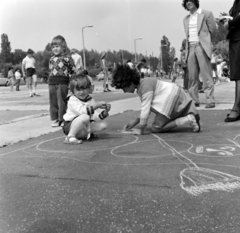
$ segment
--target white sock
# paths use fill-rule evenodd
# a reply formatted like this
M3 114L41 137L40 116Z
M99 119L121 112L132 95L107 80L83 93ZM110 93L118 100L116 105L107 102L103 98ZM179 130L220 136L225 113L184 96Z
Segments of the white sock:
M180 126L191 123L195 123L196 122L195 118L193 114L190 114L184 117L178 118L175 120L177 126Z

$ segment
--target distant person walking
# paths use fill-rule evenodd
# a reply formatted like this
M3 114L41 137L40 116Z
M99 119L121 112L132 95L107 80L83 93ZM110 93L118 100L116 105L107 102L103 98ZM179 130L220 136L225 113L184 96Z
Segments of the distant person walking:
M27 54L27 56L23 59L22 64L22 71L23 77L26 77L26 81L28 90L29 92L29 96L32 97L35 95L35 96L39 96L40 95L36 92L37 84L37 77L36 73L35 62L36 62L34 57L33 56L34 52L32 49L28 49Z
M186 55L189 78L189 93L195 102L196 106L199 106L198 83L199 74L201 73L201 76L203 80L203 87L207 102L205 108L215 108L214 90L214 86L212 74L212 69L210 60L212 53L212 40L216 33L216 23L213 15L211 11L204 10L199 7L199 0L183 0L182 6L191 13L185 17L183 21L184 25L187 43L186 44Z
M108 86L108 80L109 82L108 77L108 71L106 65L106 59L105 61L106 57L106 53L104 51L101 55L101 64L103 71L104 76L103 87L103 92L111 92L111 91Z
M15 79L13 69L13 67L9 67L8 72L8 77L10 84L10 91L12 92L13 91L13 87L15 84Z
M59 36L54 37L51 43L52 53L53 51L54 56L50 58L49 63L50 74L49 75L49 90L50 112L50 116L52 121L53 121L51 126L54 127L63 126L63 116L66 112L67 107L67 103L68 87L70 79L70 75L75 72L75 67L74 62L71 56L66 54L67 44L63 36L57 35Z
M74 61L75 67L76 71L75 69L76 74L77 74L84 70L83 66L82 59L81 55L78 54L76 50L77 49L72 49L71 52L71 57L72 57Z
M16 86L16 91L20 91L20 87L19 89L20 85L21 77L20 69L18 68L16 68L15 72Z
M146 60L147 59L143 58L136 64L136 68L141 76L141 78L144 78L145 74L145 70Z
M240 0L235 0L232 7L229 12L229 15L233 18L231 19L224 19L224 15L223 18L224 28L228 30L227 39L229 39L229 49L230 69L230 80L235 82L235 98L233 107L231 111L227 116L227 117L224 122L231 122L235 121L240 120Z

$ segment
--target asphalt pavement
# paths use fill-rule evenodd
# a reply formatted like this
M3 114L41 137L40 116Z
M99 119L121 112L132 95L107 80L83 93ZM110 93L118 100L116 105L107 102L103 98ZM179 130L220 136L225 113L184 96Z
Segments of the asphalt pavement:
M204 94L200 94L201 104L199 110L201 118L202 133L193 133L190 126L178 128L168 133L136 136L121 133L120 130L125 123L138 116L140 103L136 95L126 95L114 90L110 93L102 93L100 82L96 87L95 97L111 102L113 107L111 115L107 120L109 128L104 132L98 134L98 138L87 141L80 145L71 145L63 144L64 136L60 128L52 129L48 113L48 101L46 85L39 86L40 97L35 97L30 100L23 88L21 93L11 93L0 87L0 94L1 98L0 111L5 113L5 118L0 124L1 142L5 138L5 145L0 150L0 201L1 205L0 214L0 233L21 233L25 232L48 233L98 233L132 232L177 233L185 232L203 233L240 233L240 205L239 201L240 191L240 145L239 132L240 122L225 123L224 119L232 106L234 97L234 85L230 83L223 83L216 87L216 109L204 110ZM15 127L19 137L10 142L9 136ZM32 135L26 136L26 131L32 132L37 129ZM149 124L149 129L153 118L151 114Z

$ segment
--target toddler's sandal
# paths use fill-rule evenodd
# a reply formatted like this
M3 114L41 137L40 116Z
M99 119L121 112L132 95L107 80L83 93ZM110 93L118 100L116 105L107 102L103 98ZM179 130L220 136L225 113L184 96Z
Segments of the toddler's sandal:
M64 141L65 144L70 144L74 145L78 144L82 144L82 140L78 140L76 137L72 136L67 136Z

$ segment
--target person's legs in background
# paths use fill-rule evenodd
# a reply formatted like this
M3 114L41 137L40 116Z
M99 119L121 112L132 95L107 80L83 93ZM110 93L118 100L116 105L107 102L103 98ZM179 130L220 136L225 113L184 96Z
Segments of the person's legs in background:
M59 85L57 84L52 85L54 84L50 85L49 86L49 101L50 107L49 112L50 110L50 115L51 121L53 121L51 126L53 127L57 127L59 126L59 122L58 118L59 120L58 113L59 109L58 107L57 92L59 88Z
M199 67L197 58L195 53L195 49L196 45L189 45L189 51L187 63L188 75L188 90L191 97L195 102L195 106L199 106L199 97L198 93L199 89L198 84L199 86Z
M38 96L40 95L36 92L37 82L37 75L35 74L32 75L33 85L33 95Z
M59 87L56 94L57 94L58 113L58 117L59 125L62 126L63 126L63 120L64 122L63 116L66 112L67 108L67 101L68 89L68 85L66 84L59 84Z
M13 87L15 84L15 79L16 78L12 77L10 79L10 91L13 91Z
M210 59L207 55L203 48L199 43L195 48L195 51L199 68L200 68L200 72L203 84L203 88L206 98L206 103L207 101L205 108L213 108L215 107L214 90L214 85L212 75L212 69L210 61Z
M108 92L106 85L107 83L107 79L108 79L106 71L105 70L103 71L104 75L103 88L104 90L102 91L107 92Z
M188 88L188 72L187 67L184 67L182 68L184 73L183 74L183 84L184 90L186 90L187 92Z
M32 76L28 76L27 78L26 76L26 84L29 94L30 97L33 97L32 88Z
M19 87L20 85L20 80L22 79L16 79L16 91L20 91Z

